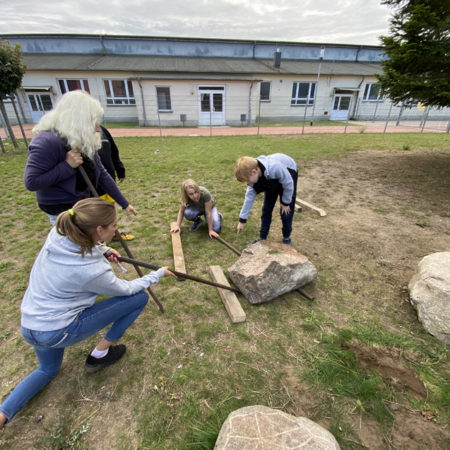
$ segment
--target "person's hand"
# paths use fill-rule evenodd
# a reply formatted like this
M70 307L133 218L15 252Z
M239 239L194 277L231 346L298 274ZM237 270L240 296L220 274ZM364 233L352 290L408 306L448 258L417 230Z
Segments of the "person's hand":
M212 238L217 238L219 237L218 233L213 230L209 231L209 237Z
M237 226L237 234L240 234L244 229L244 224L240 222L239 222Z
M180 232L180 227L178 225L174 225L176 226L173 226L170 230L171 233L175 233Z
M81 154L79 150L71 150L66 153L65 161L66 161L71 167L75 169L82 164L83 164L83 159Z
M283 214L288 215L290 212L290 207L289 205L285 205L281 204L280 208L282 216Z
M117 258L121 256L119 252L116 250L110 247L107 253L107 259L111 262L118 262L118 260Z
M121 178L120 178L117 180L121 183L124 181L125 177Z
M125 210L127 215L129 215L131 212L135 217L137 214L137 212L132 205L128 205L128 206Z
M162 268L164 272L164 277L171 276L176 278L176 275L169 270L167 266L163 267Z

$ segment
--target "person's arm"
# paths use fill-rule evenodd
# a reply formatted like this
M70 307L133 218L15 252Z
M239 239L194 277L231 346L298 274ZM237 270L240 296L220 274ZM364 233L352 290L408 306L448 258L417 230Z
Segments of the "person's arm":
M120 159L119 151L117 146L112 136L109 131L105 127L101 127L105 137L109 140L110 145L111 157L118 180L121 182L125 179L125 175L126 171L124 166Z
M252 185L248 185L246 190L244 202L239 215L239 222L237 226L237 232L238 234L243 231L244 225L247 221L248 216L250 212L254 202L257 194L255 190Z
M181 224L184 217L184 214L186 207L187 206L181 205L179 210L176 225L170 230L173 234L174 233L180 232L181 228Z
M212 200L208 200L210 201L205 202L205 210L207 221L210 239L214 237L217 239L218 235L213 229L213 225L212 210L213 204Z
M161 268L144 276L131 281L123 280L117 277L109 264L105 261L108 265L108 268L101 274L85 284L84 289L100 295L115 296L126 296L135 294L140 291L145 289L151 285L157 283L160 279L166 275L164 268Z
M99 172L99 182L105 192L111 196L127 213L132 213L137 216L137 213L133 206L128 203L127 199L123 195L114 180L107 171L104 167L101 161L100 157L97 152L94 157L94 163L96 168Z
M288 169L283 165L278 163L273 166L273 170L271 176L279 181L283 188L283 194L281 200L281 204L285 206L289 206L292 200L292 197L294 193L294 182L290 173Z
M34 141L32 141L29 147L29 152L24 174L24 183L26 188L31 191L37 191L54 185L68 178L74 176L76 168L83 162L81 154L75 150L66 151L64 143L59 138L51 139L38 138L39 134Z

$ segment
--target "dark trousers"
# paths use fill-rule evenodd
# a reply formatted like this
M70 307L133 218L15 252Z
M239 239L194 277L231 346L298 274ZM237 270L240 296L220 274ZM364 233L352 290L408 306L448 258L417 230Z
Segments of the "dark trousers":
M260 239L267 239L272 219L272 215L274 207L279 196L281 201L283 191L281 186L278 182L279 188L277 189L272 189L265 191L264 201L262 209L260 233ZM292 231L292 225L295 209L295 205L298 175L296 171L289 170L293 179L294 185L294 190L290 206L290 214L281 214L281 207L280 210L280 215L282 223L282 230L283 238L289 238Z

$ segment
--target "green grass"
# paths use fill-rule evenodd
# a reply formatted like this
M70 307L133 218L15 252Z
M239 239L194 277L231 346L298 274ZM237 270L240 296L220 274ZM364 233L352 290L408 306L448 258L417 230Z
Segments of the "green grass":
M336 436L342 448L361 448L358 420L376 422L379 432L389 441L396 412L390 407L394 402L413 410L428 409L435 411L440 425L448 423L447 348L418 327L414 313L402 305L402 287L408 279L391 280L388 268L376 264L377 254L358 263L361 249L371 255L371 243L363 238L350 255L341 256L350 263L345 272L331 263L326 252L314 256L315 239L324 239L320 228L327 222L307 212L296 217L293 227L301 231L302 243L319 269L319 278L305 289L318 299L313 303L293 293L256 307L239 297L248 319L242 324L231 324L215 288L188 281L164 279L153 289L167 309L162 315L152 301L123 338L129 349L124 361L104 371L89 376L83 373L83 360L102 334L98 334L66 351L61 374L14 419L0 438L3 448L38 445L47 448L101 448L106 444L113 448L212 449L224 419L235 409L257 403L297 415L305 415L327 427ZM132 219L119 212L119 227L136 235L136 240L129 243L135 258L156 264L173 266L169 224L177 218L180 181L189 177L210 188L224 217L223 238L239 249L258 236L260 200L256 203L243 234L236 236L235 225L246 187L233 179L234 163L238 157L282 152L290 155L299 163L301 184L303 171L325 161L332 166L362 150L369 150L375 161L381 152L400 152L406 159L404 170L381 180L391 190L401 187L413 193L399 203L395 213L426 226L417 228L423 232L432 232L436 217L448 220L448 201L449 153L448 136L440 134L361 134L272 137L220 137L116 138L128 176L120 188L140 214ZM0 155L1 249L0 341L1 379L13 381L1 385L0 395L4 395L36 365L32 349L19 337L20 302L26 288L30 270L49 229L45 215L37 207L34 194L25 190L22 179L27 152L23 149ZM360 371L354 353L342 346L345 342L397 350L408 354L410 366L429 388L429 396L425 401L397 392L374 371ZM208 240L204 227L191 235L183 222L182 239L187 272L208 279L207 265L219 265L226 271L237 258L217 241ZM366 207L387 221L393 211L375 200ZM338 233L328 245L339 253L345 242ZM361 202L356 186L349 190L349 200ZM423 250L414 242L407 242L415 255ZM321 180L316 179L316 201L324 200L319 192ZM44 412L42 425L35 424L34 416ZM314 392L314 397L306 402L304 392ZM136 277L131 266L124 278ZM361 227L355 235L372 232ZM330 184L323 184L324 192L329 192Z

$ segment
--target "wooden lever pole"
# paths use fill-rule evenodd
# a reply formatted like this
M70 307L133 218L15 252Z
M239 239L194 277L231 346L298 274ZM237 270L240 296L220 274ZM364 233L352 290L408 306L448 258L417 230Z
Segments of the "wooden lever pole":
M99 197L98 193L86 173L83 167L80 165L78 169L94 197ZM120 233L116 229L115 234L119 240L122 246L129 257L130 258L134 258L128 246L125 242ZM162 313L164 312L164 308L159 300L150 287L147 288L149 293L159 308ZM141 278L143 274L138 265L134 265L136 271Z

